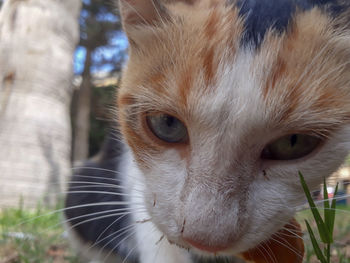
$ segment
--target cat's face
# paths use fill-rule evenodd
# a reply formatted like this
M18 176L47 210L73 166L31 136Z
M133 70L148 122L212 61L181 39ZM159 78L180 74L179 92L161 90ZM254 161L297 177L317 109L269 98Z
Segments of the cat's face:
M119 93L119 118L122 132L146 181L145 198L152 220L169 240L181 246L193 248L199 253L214 252L229 254L240 252L256 246L291 220L297 206L303 203L303 195L297 171L302 172L311 187L316 187L341 164L349 149L350 133L350 41L349 32L342 28L326 13L317 8L294 14L287 29L278 33L268 29L256 43L243 43L247 32L245 18L237 9L223 0L169 1L163 5L151 0L121 0L121 9L125 29L130 41L130 60L124 72L123 83Z

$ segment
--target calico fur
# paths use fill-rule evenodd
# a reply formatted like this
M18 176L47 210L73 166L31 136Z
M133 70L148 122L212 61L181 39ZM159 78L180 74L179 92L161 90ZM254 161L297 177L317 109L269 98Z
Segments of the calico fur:
M251 249L266 241L293 218L296 208L303 203L304 199L297 172L302 171L310 187L314 188L339 167L349 150L350 127L349 123L350 111L350 44L348 3L340 1L277 0L269 1L240 1L206 0L182 1L120 0L120 8L126 33L130 42L129 61L123 73L122 85L118 93L118 119L126 146L119 169L122 187L129 196L125 199L135 211L128 220L135 223L134 245L127 255L143 263L168 262L192 263L195 257L213 258L214 254L200 250L185 240L190 240L204 247L218 248L218 255L230 257ZM296 133L307 134L320 137L323 142L312 154L294 161L274 161L261 159L261 153L266 145L285 135ZM149 131L144 116L149 112L163 112L176 117L186 125L190 141L174 145L160 141Z

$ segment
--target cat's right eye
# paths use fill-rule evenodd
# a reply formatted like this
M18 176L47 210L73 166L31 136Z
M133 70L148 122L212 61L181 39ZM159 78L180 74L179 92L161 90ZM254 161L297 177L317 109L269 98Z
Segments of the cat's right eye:
M178 119L175 117L167 114L161 113L154 113L146 115L147 125L152 133L158 138L163 141L170 143L180 143L188 141L188 135L186 126Z
M321 143L321 139L317 137L309 135L303 134L291 134L280 138L266 146L263 151L261 157L268 160L292 160L299 159L308 155L314 151Z

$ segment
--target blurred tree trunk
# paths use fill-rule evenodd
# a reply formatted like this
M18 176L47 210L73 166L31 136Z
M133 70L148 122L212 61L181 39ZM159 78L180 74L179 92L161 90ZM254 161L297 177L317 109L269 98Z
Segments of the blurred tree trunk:
M86 52L86 57L84 65L84 70L82 74L82 82L79 88L76 92L76 100L73 106L74 108L74 117L73 115L74 122L73 157L73 161L83 161L87 159L89 154L89 139L90 123L91 101L91 87L92 83L91 76L90 72L92 63L92 51L88 48Z
M62 192L67 177L70 173L71 133L69 110L72 88L73 69L72 64L74 50L79 38L78 17L81 5L80 0L6 0L0 11L0 207L17 205L21 197L25 205L32 206L44 197L44 201L51 205L55 203L57 194Z

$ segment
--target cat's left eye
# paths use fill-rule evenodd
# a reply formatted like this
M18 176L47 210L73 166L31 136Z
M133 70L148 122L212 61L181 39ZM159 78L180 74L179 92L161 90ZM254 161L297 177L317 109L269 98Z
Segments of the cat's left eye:
M178 119L174 116L162 113L155 113L157 114L152 113L147 115L146 116L147 125L153 134L157 137L163 141L170 143L177 143L186 142L188 139L188 135L186 126Z
M261 156L263 159L274 160L292 160L299 159L308 155L314 151L318 147L321 142L320 138L314 136L303 134L291 134L280 138L266 146L263 151Z

